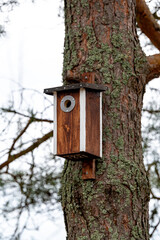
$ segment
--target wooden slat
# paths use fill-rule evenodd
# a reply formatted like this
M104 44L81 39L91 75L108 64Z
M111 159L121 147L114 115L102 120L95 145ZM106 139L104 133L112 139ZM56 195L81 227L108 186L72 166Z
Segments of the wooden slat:
M54 92L54 104L53 119L54 119L53 126L53 154L56 155L57 153L57 92Z
M72 153L76 153L80 151L80 111L79 94L79 90L78 90L71 91L63 92L58 92L57 95L57 155L67 154ZM75 99L75 105L74 109L70 112L67 113L62 111L60 107L60 103L62 99L65 95L70 95L74 97Z
M88 73L83 73L82 76L82 82L90 83L94 84L95 82L95 73L94 72L90 72Z
M82 166L82 179L84 180L91 179L95 179L95 159L90 159L86 160L88 159L83 159Z
M92 140L91 133L90 135L88 132L94 128L89 125L93 123L93 120L91 120L91 117L93 117L93 114L87 112L90 111L92 112L90 105L91 103L91 98L92 98L90 94L89 95L89 90L86 90L86 150L87 152L90 151L91 147L90 144L93 144L92 149L93 147L95 142L95 138L93 143L93 140L92 143L89 141ZM87 160L84 159L82 163L82 179L85 180L94 179L96 178L95 173L95 159L91 159ZM94 73L87 73L87 79L85 73L83 76L83 80L86 82L94 83L95 81L95 77ZM94 101L92 102L92 106L93 108ZM90 99L87 98L90 97ZM90 121L92 122L89 122Z
M92 92L94 91L87 90L86 93L86 134L86 151L96 156L100 156L100 92Z

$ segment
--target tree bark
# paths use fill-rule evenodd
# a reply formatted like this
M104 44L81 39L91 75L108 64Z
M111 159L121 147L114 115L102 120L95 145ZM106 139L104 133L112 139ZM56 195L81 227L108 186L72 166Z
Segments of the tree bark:
M152 15L148 7L145 2L145 0L136 0L136 7L137 11L136 13L137 17L137 21L138 25L141 29L144 34L148 37L154 46L160 50L160 27L158 23L157 23L155 19Z
M65 164L62 179L62 205L64 214L68 240L95 240L119 240L149 239L148 208L150 189L148 179L143 162L141 139L141 115L142 105L148 71L148 63L140 48L136 32L135 15L135 1L131 0L119 0L115 1L105 0L65 0L65 36L64 69L63 74L65 84L69 72L72 72L75 77L86 72L95 72L96 83L105 85L109 88L103 95L103 159L96 159L96 180L82 180L82 161L66 161Z
M153 79L159 77L160 75L160 54L154 54L156 55L148 56L147 59L149 66L148 70L149 68L148 74L146 79L147 81L147 83Z

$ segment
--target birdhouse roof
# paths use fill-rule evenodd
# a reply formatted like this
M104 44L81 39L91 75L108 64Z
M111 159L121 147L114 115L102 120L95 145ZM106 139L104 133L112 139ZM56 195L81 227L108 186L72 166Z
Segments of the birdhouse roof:
M75 83L77 84L73 84L61 86L52 88L44 89L44 93L49 95L53 95L53 92L57 92L64 91L74 90L82 88L91 89L91 90L101 92L107 90L107 87L101 84L84 83L83 83Z

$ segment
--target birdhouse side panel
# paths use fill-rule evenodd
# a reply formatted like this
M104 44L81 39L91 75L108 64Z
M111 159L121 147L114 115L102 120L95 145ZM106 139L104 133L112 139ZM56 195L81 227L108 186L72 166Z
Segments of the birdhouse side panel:
M79 94L79 90L74 90L76 91L71 90L73 91L59 92L57 95L57 155L62 155L76 153L80 151L80 109ZM64 106L65 109L63 109L62 104L62 99L68 98L68 95L70 98L70 96L74 98L75 104L75 105L71 111L70 110L71 105L66 99ZM67 109L69 110L67 113Z
M101 137L100 130L100 92L95 92L88 90L86 92L86 151L98 157L100 157L100 135Z
M53 125L53 154L56 155L57 153L57 92L54 92L53 94L54 98L52 99L54 99L53 106L54 110L53 108L54 111L53 112L53 120L54 118Z

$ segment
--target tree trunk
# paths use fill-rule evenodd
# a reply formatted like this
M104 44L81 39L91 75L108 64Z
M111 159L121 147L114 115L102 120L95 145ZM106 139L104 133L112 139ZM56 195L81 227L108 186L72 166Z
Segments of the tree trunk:
M65 25L66 29L65 36L64 67L63 75L65 81L76 77L85 72L91 72L95 74L95 83L107 85L108 89L103 95L103 158L96 160L96 180L82 180L82 161L66 161L65 164L62 179L62 205L64 214L68 240L103 240L101 239L110 240L145 240L149 239L148 208L149 196L150 190L147 175L143 163L141 129L141 115L143 96L145 89L147 70L148 65L140 47L136 32L135 13L135 0L65 0Z

